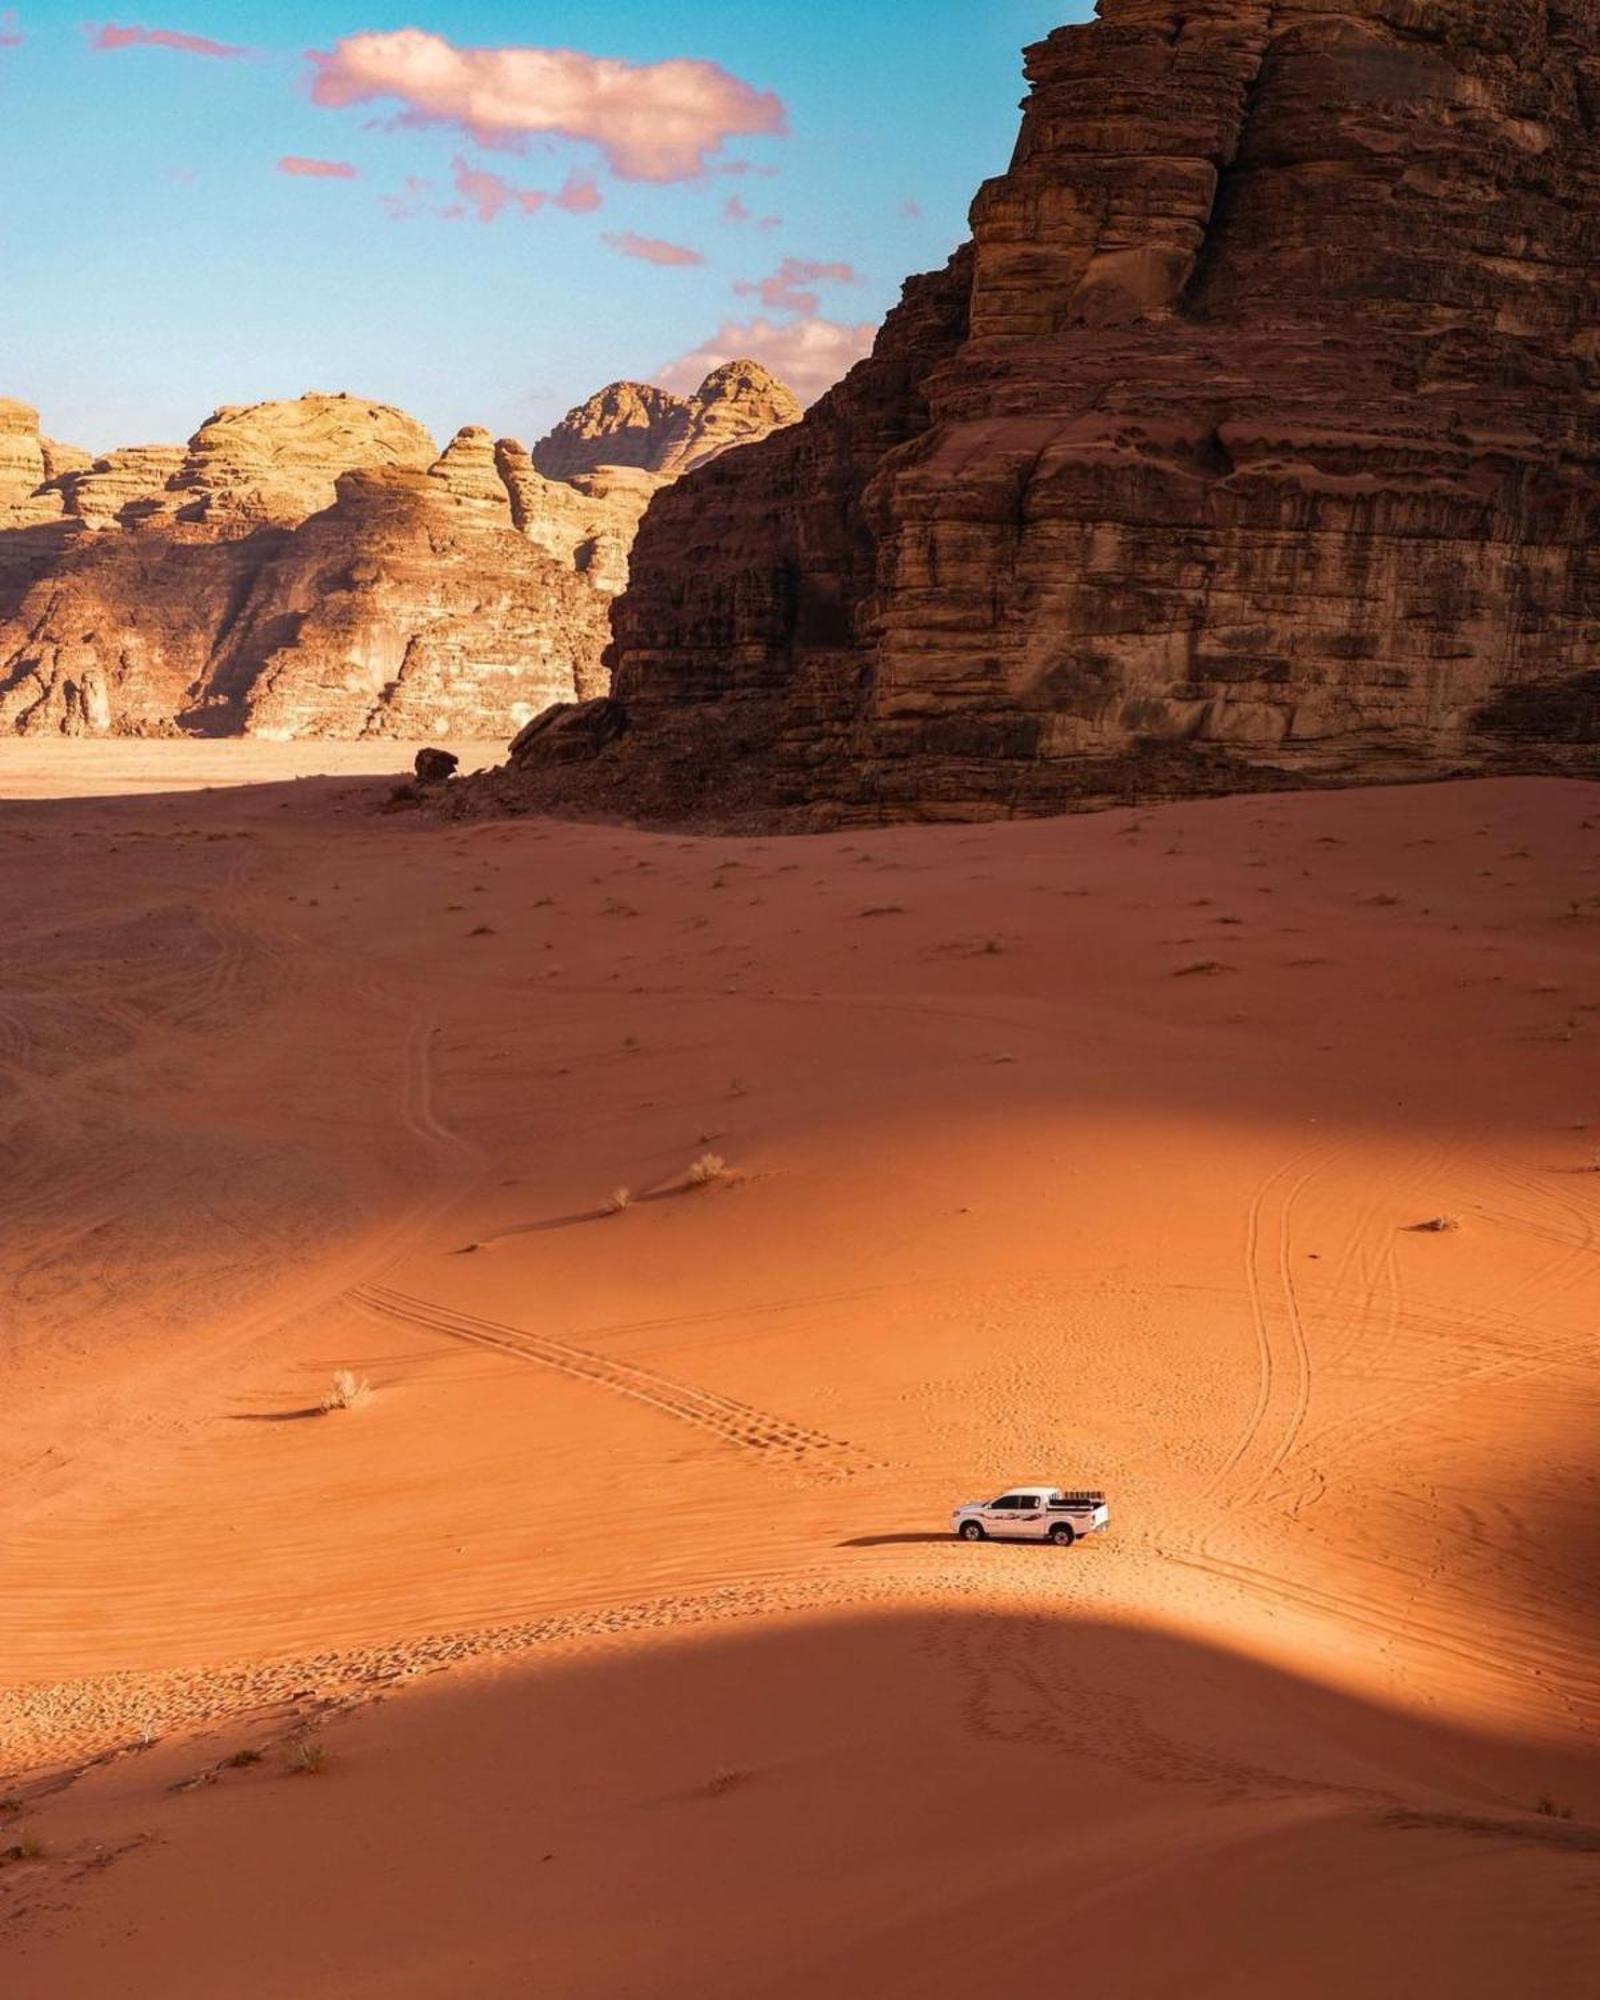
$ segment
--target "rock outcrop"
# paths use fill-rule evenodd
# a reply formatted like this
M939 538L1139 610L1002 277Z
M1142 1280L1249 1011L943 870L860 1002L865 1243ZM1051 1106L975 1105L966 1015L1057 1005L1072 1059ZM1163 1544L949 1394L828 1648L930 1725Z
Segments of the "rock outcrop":
M712 800L893 815L1043 810L1134 786L1208 788L1596 756L1600 599L1600 0L1101 0L1097 23L1060 29L1027 54L1030 94L1012 167L976 197L972 240L944 271L912 282L870 357L793 428L698 472L651 507L614 620L614 695L628 714L588 781L665 811Z
M606 466L563 481L541 475L524 447L474 427L461 430L441 455L425 430L401 411L349 396L309 395L294 401L218 410L184 447L130 447L90 460L40 438L36 413L22 403L0 402L0 728L31 732L504 737L550 704L603 694L609 603L627 580L628 553L645 508L674 472ZM763 373L720 370L697 399L675 449L724 450L756 426L751 399L781 412L781 394Z
M798 400L762 366L743 359L717 368L691 397L679 397L657 386L631 382L614 383L575 409L534 449L533 464L546 479L568 480L614 467L628 467L675 480L736 446L755 441L799 421L803 413Z

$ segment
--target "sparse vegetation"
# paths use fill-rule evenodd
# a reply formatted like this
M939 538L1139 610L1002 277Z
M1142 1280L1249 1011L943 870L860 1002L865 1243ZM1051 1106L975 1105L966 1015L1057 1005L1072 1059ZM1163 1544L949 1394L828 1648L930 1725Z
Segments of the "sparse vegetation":
M325 1746L311 1739L301 1739L290 1745L285 1754L285 1768L292 1775L319 1775L325 1770L327 1763L327 1754Z
M467 935L474 938L493 935L494 931L492 926L486 923L478 923Z
M1549 1794L1544 1794L1536 1801L1535 1810L1539 1816L1569 1821L1574 1818L1574 1810L1572 1806L1558 1804Z
M342 1410L353 1410L363 1406L372 1398L371 1382L348 1369L337 1370L319 1405L324 1414Z
M1410 1225L1411 1233L1446 1233L1459 1230L1461 1226L1460 1219L1452 1215L1441 1215Z
M1231 968L1219 961L1212 959L1196 960L1178 968L1173 976L1178 977L1215 976L1228 972Z
M260 1764L263 1760L263 1752L253 1747L244 1747L223 1760L224 1767L232 1769L248 1768Z
M8 1845L4 1850L0 1850L0 1859L8 1863L21 1862L40 1859L45 1856L46 1850L42 1843L33 1839L25 1839Z
M687 1184L693 1188L705 1188L726 1178L728 1170L725 1160L717 1153L707 1152L696 1159L690 1166L687 1173Z
M608 1211L613 1214L619 1214L628 1208L632 1201L632 1194L630 1189L624 1186L620 1186L612 1191L608 1204Z
M707 1794L714 1797L724 1795L749 1780L750 1774L746 1771L731 1767L723 1766L716 1771L706 1785Z
M9 1793L0 1797L0 1812L11 1814L20 1812L23 1808L24 1802L21 1796L15 1793Z

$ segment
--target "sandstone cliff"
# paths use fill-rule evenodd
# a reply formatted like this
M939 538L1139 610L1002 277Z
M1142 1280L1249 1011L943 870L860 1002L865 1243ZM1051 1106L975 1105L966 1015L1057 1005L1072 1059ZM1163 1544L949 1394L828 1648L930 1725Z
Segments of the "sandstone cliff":
M714 370L692 397L680 397L656 386L630 382L614 383L575 409L536 447L532 457L537 470L547 478L565 480L615 467L629 467L670 478L680 477L738 445L753 442L800 420L803 408L789 390L756 362L741 359Z
M714 796L767 808L820 801L840 813L1035 811L1152 779L1179 789L1595 755L1600 679L1600 0L1102 0L1096 24L1060 29L1027 55L1031 90L1012 167L976 197L972 241L943 272L912 282L872 356L795 427L697 473L651 508L614 621L615 694L628 726L588 775L589 788L668 811Z
M42 439L34 410L0 401L0 729L71 733L252 733L268 735L504 736L551 703L603 692L609 601L626 582L628 555L642 513L675 470L604 466L567 481L543 477L523 446L468 427L441 453L424 429L399 410L346 396L309 395L298 400L218 410L184 447L129 447L92 460ZM762 428L756 409L783 408L771 378L722 369L692 405L694 425L674 435L708 454Z

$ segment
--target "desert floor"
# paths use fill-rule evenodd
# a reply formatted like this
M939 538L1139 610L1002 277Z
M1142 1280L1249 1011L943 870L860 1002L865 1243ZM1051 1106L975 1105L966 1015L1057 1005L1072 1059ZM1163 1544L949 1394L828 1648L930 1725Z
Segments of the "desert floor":
M533 1997L997 2000L1080 1985L1111 2000L1590 1997L1600 1948L1600 1351L1600 789L1519 781L1180 804L1061 821L765 839L696 839L542 821L447 824L375 812L394 750L327 762L320 746L0 746L0 1687L0 1937L17 2000ZM1109 1489L1112 1532L1071 1551L951 1542L949 1507L1031 1477ZM337 1368L374 1385L363 1408L319 1413ZM711 1152L727 1175L695 1190L686 1170Z

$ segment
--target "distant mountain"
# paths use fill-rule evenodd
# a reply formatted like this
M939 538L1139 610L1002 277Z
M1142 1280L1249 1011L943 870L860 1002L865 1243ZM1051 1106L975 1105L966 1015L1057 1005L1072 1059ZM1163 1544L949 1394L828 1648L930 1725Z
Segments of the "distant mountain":
M717 371L692 399L614 384L537 448L565 454L571 470L547 476L521 444L469 427L441 453L426 430L398 408L325 393L216 411L185 446L135 446L94 457L46 439L30 406L0 400L0 731L78 734L252 734L270 736L506 736L548 705L604 692L610 601L626 584L631 543L652 496L692 467L799 416L798 404L762 368L739 362ZM584 411L592 452L586 463L573 427Z

